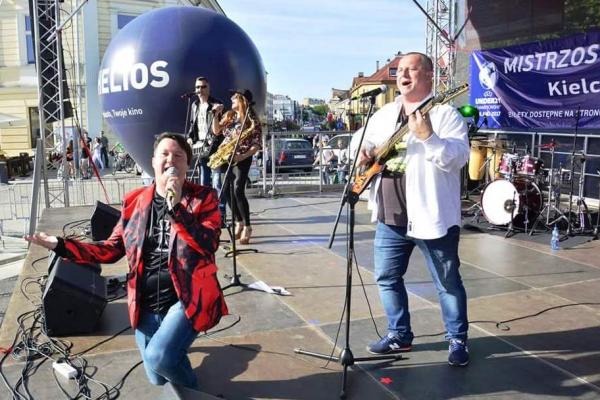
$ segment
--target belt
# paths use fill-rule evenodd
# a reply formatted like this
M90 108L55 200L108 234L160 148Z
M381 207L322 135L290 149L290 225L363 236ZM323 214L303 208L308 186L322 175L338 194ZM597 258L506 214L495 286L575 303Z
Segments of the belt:
M405 174L405 172L395 171L390 171L386 169L382 172L382 177L392 178L396 178L401 177Z

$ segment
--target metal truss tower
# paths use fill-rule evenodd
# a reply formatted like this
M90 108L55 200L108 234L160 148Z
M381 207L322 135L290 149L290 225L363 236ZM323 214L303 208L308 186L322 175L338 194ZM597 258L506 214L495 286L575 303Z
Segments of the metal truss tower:
M426 12L417 2L417 6L426 13L427 18L426 41L426 54L432 58L434 65L434 83L433 87L434 93L442 92L454 86L454 80L456 53L455 37L456 25L456 0L428 0Z
M36 64L38 83L38 103L41 140L37 142L33 187L30 226L30 233L35 229L40 186L43 182L45 203L46 207L56 207L69 206L68 180L67 174L62 174L62 185L48 185L48 172L52 170L67 171L66 156L66 137L64 128L65 110L65 100L66 83L64 74L60 14L59 0L33 0L33 17L35 33L35 44ZM55 141L53 132L46 127L50 122L60 122L62 140ZM63 156L55 160L51 159L53 154L59 154Z

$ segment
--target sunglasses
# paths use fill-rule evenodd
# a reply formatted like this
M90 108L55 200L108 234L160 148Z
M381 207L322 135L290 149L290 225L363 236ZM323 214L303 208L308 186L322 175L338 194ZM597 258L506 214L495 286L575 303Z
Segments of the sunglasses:
M194 87L197 89L201 88L203 89L209 87L206 85L198 85Z

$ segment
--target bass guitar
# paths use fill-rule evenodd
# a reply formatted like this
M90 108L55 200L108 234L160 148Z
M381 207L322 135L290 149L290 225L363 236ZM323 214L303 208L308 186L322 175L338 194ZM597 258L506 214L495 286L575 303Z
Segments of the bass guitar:
M385 164L394 152L395 145L400 142L408 132L408 124L406 123L399 127L394 133L387 142L375 148L374 151L375 156L368 163L357 168L354 181L352 185L351 192L356 195L360 195L368 186L374 177L383 171ZM435 105L446 103L460 95L468 90L468 85L466 83L429 99L418 107L422 115L426 115Z

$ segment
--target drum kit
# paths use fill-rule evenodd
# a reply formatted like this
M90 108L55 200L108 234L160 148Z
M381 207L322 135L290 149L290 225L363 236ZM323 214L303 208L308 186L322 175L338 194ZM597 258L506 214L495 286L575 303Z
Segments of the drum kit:
M575 210L564 212L560 209L561 190L565 183L570 183L573 175L569 169L553 168L555 149L560 145L552 141L539 147L543 151L550 152L551 161L550 168L545 169L542 160L530 154L528 149L519 152L514 143L509 153L506 140L472 139L468 168L468 176L470 180L480 182L479 186L466 194L478 191L482 197L466 213L473 213L473 221L478 223L481 215L493 226L507 230L506 238L518 231L533 234L538 226L543 225L547 230L557 225L568 233L589 233L592 227L588 209L583 196L583 173L579 174L579 189ZM582 155L578 155L581 161L581 171L583 171L585 159ZM570 200L573 193L573 185L571 184ZM543 194L542 189L547 189L547 197Z

